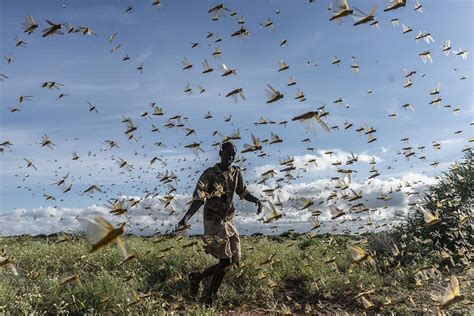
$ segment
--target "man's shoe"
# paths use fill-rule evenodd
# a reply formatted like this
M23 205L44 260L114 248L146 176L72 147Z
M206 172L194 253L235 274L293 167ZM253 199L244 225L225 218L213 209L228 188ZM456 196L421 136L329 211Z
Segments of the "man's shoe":
M198 295L199 288L200 284L200 282L198 279L199 272L192 272L188 273L188 276L190 284L190 296L195 297Z
M210 308L212 306L213 300L213 295L207 294L206 294L203 300L203 303L206 308Z

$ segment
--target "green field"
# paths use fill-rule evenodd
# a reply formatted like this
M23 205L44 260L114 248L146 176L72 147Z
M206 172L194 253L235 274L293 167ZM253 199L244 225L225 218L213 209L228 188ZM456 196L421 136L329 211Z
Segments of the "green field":
M375 255L376 265L354 264L346 247L356 241L353 237L340 236L296 237L242 237L242 265L227 272L219 292L219 297L211 308L205 309L198 300L189 297L186 273L193 270L201 270L217 261L202 251L202 241L196 237L185 237L178 239L171 237L144 238L125 236L127 247L137 257L124 263L114 245L89 255L90 245L85 237L72 236L70 240L60 242L62 237L0 237L0 245L6 254L14 256L19 276L15 276L5 268L0 274L0 311L9 314L46 313L162 313L174 311L184 314L218 314L224 312L279 313L360 313L393 312L398 314L433 313L438 310L430 295L440 292L449 283L449 274L454 272L460 281L463 300L446 308L449 313L469 314L472 310L473 291L468 278L473 276L470 267L454 267L448 272L439 266L443 276L416 278L415 274L419 269L428 267L436 261L435 257L422 258L415 263L400 265L401 258L380 258ZM378 236L368 236L368 242L360 245L370 250ZM366 311L361 297L373 303L373 307ZM198 240L198 246L182 247ZM204 281L204 286L208 286L209 279ZM70 282L62 282L70 276Z

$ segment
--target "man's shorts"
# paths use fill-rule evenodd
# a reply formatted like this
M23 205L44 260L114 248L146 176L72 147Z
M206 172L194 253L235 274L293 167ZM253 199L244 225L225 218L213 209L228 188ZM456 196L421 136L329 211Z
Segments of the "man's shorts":
M226 221L220 220L210 220L206 219L204 222L204 234L202 238L205 244L204 248L205 252L213 256L218 259L225 259L230 258L232 263L240 261L241 257L241 250L239 234L235 225L234 219Z

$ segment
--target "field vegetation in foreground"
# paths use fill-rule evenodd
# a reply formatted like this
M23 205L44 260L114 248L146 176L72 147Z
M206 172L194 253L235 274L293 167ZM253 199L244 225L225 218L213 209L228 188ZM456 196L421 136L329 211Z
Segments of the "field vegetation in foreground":
M355 264L348 247L357 239L347 236L319 236L311 238L304 236L274 237L268 236L242 237L243 260L241 265L228 272L219 291L219 297L211 308L205 309L198 300L189 297L186 272L203 269L217 261L202 251L202 241L197 237L163 237L143 238L132 236L124 236L128 247L135 257L125 263L114 246L89 254L90 244L84 236L61 236L45 237L0 237L0 244L6 253L14 255L18 277L6 269L0 273L0 311L9 314L44 313L164 313L172 311L188 315L219 314L224 312L281 313L360 313L393 312L398 314L433 313L438 310L431 296L443 292L449 281L449 273L455 273L460 282L461 292L464 296L463 301L446 307L445 311L466 314L472 313L472 287L468 284L473 270L452 267L449 272L432 268L434 263L441 259L434 256L420 257L417 261L402 265L396 256L382 260L374 256L377 264L373 266L367 263ZM380 236L369 235L363 248L380 247ZM205 280L204 287L211 281Z

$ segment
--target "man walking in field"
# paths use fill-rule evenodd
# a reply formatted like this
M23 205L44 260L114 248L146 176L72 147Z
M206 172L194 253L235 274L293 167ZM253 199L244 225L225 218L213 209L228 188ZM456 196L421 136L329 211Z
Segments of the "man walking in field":
M204 302L207 306L211 305L222 282L226 268L233 264L237 264L241 258L240 238L234 220L235 209L233 203L234 192L238 194L240 198L256 204L258 215L262 209L262 204L257 198L248 192L239 168L232 165L236 154L236 149L232 142L224 142L221 146L219 153L221 162L205 170L200 177L193 194L193 201L186 214L178 224L178 230L187 227L189 219L204 205L204 233L203 238L205 245L205 252L219 259L219 263L209 267L201 272L192 272L188 274L190 281L190 294L195 297L198 292L200 283L204 278L212 276L211 284L205 295Z

